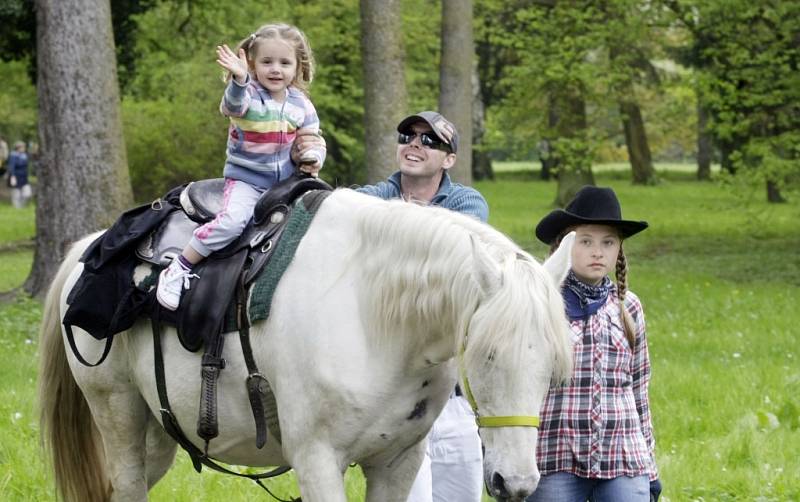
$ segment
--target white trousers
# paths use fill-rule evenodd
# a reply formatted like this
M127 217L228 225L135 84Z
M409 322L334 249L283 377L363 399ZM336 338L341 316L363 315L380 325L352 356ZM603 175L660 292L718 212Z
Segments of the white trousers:
M465 398L458 396L454 396L449 399L441 413L434 423L428 437L428 443L424 459L408 497L408 502L480 502L483 491L482 449L474 414Z
M22 208L27 205L27 203L32 196L31 184L27 184L23 186L18 188L12 188L11 195L12 203L15 208Z
M193 249L206 258L211 252L220 250L232 242L241 235L245 227L253 215L254 207L265 189L253 186L245 182L226 178L224 183L222 208L213 220L195 229L193 236L189 243Z

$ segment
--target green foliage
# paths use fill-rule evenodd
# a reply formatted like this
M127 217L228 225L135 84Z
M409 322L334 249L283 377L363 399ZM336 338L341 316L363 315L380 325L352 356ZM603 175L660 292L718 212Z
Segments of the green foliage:
M0 80L3 84L0 88L0 136L4 137L10 148L15 140L32 140L36 138L37 106L36 88L31 83L26 73L27 63L26 59L17 61L0 61Z
M697 80L702 102L711 112L710 129L718 140L730 151L730 166L753 180L768 181L783 189L787 188L787 181L796 178L800 163L800 151L796 148L800 126L800 47L797 43L800 32L800 3L772 1L754 3L743 0L728 2L706 0L695 2L689 15L689 6L676 2L672 8L692 34L693 39L689 61L698 69Z
M0 58L3 62L12 61L23 61L27 62L35 58L35 12L32 0L0 0L0 24L3 28L0 37ZM24 67L24 73L31 77L35 74L35 67L27 63Z
M143 100L128 98L123 101L123 115L130 173L135 199L139 201L150 200L162 194L171 187L196 179L220 177L224 158L227 122L218 111L219 95L212 90L223 86L206 65L184 63L174 68L173 77L186 84L175 89L171 97Z
M360 42L360 24L358 3L348 0L334 0L327 2L308 2L294 7L292 21L306 33L315 55L317 74L311 88L311 97L320 118L322 131L327 143L327 157L321 176L335 185L348 185L355 182L363 182L366 176L364 162L363 93Z

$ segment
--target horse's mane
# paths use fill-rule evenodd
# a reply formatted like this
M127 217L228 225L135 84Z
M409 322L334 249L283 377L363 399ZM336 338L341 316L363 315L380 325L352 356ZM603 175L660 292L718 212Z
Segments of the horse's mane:
M434 326L446 334L453 333L454 351L459 350L465 336L469 335L467 361L480 357L485 360L485 353L510 351L520 355L520 347L530 344L535 333L542 333L544 344L552 350L555 360L554 375L559 379L565 378L571 370L572 354L561 295L541 265L504 235L491 227L465 215L437 207L424 207L396 200L357 205L358 241L354 242L357 265L364 279L362 304L371 305L367 313L378 337L393 337L400 330L408 334L426 336ZM496 263L503 287L488 299L477 282L472 245L481 246ZM525 326L498 325L512 319L522 319L531 323ZM393 340L394 343L419 343L421 340ZM446 302L446 298L458 298L454 306ZM447 311L456 305L460 306L460 311Z

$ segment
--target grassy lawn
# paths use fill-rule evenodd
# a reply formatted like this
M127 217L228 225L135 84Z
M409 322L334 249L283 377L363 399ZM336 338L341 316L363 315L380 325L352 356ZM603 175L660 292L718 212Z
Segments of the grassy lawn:
M631 266L629 284L645 304L653 372L651 399L664 501L800 501L800 352L797 347L800 335L800 203L795 196L790 204L766 205L758 188L753 196L738 194L722 184L693 182L693 169L681 166L657 166L663 182L649 187L631 187L626 173L611 165L595 169L598 185L613 186L621 199L625 218L647 220L652 227L625 244ZM35 401L37 326L42 308L37 302L21 298L0 307L0 348L8 362L0 367L0 500L54 500L52 482L39 452ZM547 251L533 236L534 225L552 208L556 183L538 181L530 166L502 166L497 181L476 183L490 202L490 222L541 259ZM247 500L268 496L252 483L205 471L201 477L194 473L186 455L179 452L177 464L151 494L152 501ZM33 210L16 211L0 205L0 292L23 282L30 267L32 249L9 244L29 241L33 233ZM353 501L362 500L363 480L357 468L348 470L348 489ZM291 477L267 483L282 498L299 495Z

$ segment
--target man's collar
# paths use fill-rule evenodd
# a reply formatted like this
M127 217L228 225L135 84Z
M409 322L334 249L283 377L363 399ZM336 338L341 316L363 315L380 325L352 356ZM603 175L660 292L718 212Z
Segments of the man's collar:
M447 170L443 170L442 175L438 189L430 202L436 204L446 198L449 194L452 187L452 183ZM402 187L401 183L402 175L400 171L398 170L389 177L388 181L395 186L395 187L402 198Z

